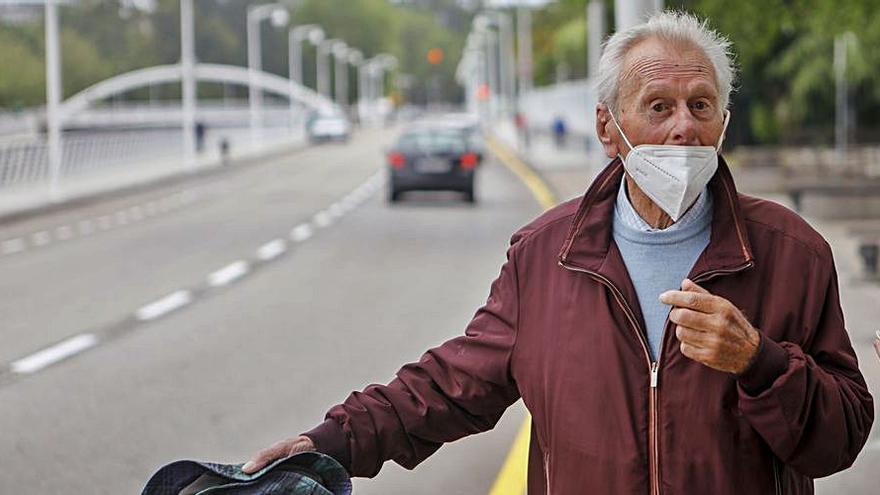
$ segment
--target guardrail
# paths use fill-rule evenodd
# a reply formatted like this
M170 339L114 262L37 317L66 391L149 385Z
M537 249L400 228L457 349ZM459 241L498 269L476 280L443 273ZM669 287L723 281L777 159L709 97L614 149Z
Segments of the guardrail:
M176 167L183 169L183 145L180 130L160 129L108 133L72 135L65 136L63 140L62 163L59 173L59 184L85 176L99 176L107 173L138 169L160 164L165 169ZM50 178L47 143L42 137L9 139L0 141L0 190L48 184ZM304 139L300 132L285 127L263 129L262 143L251 142L252 136L247 128L209 128L206 132L198 158L198 165L218 164L224 156L221 148L225 145L226 158L242 156L265 148Z

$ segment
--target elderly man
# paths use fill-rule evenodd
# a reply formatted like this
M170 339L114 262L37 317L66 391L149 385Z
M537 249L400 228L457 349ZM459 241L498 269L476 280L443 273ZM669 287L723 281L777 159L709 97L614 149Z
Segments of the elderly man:
M718 154L729 114L727 110L733 74L728 42L689 15L667 12L609 38L600 63L597 132L611 161L582 197L550 210L513 235L507 258L484 306L480 308L463 335L427 352L419 362L404 366L389 385L368 387L330 410L324 423L301 436L283 441L257 454L245 467L251 472L272 459L314 448L337 458L354 476L374 476L389 458L411 469L447 442L493 428L505 409L521 397L532 415L528 484L529 494L711 493L715 494L812 493L812 480L850 467L865 442L873 422L873 406L844 325L832 252L823 238L793 212L773 203L738 194L728 168Z

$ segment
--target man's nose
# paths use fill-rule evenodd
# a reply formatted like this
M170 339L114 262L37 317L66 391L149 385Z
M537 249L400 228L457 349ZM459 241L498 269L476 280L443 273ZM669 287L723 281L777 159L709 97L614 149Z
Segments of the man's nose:
M698 123L695 118L691 113L689 107L685 106L677 108L675 113L672 117L672 129L668 137L667 144L680 145L699 145L697 129Z

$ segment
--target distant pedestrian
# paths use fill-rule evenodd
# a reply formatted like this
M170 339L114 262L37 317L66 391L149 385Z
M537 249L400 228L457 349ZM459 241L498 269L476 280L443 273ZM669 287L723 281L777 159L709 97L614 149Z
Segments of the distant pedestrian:
M205 143L206 125L202 122L198 122L195 126L195 131L196 149L198 153L203 152Z
M521 112L517 112L514 117L514 123L518 133L519 141L522 144L523 148L528 149L530 145L530 135L527 121L525 115Z
M564 147L566 139L567 131L565 120L561 116L557 116L554 120L552 125L553 129L554 141L558 149Z
M225 166L230 164L230 143L228 138L224 136L220 139L219 144L220 151L221 165Z

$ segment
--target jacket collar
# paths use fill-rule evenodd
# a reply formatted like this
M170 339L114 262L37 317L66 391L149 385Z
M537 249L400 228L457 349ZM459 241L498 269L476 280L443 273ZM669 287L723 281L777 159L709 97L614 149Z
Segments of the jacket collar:
M612 238L612 223L617 192L624 175L623 162L617 157L597 176L582 199L559 255L559 263L613 276L621 269L617 265L620 258ZM710 243L693 267L692 276L717 270L735 270L753 262L753 256L739 203L737 191L731 173L724 159L719 157L718 169L709 184L714 198L714 204Z

